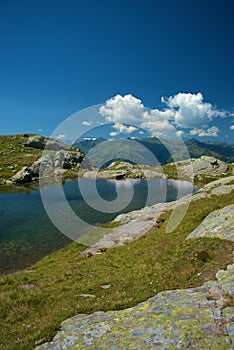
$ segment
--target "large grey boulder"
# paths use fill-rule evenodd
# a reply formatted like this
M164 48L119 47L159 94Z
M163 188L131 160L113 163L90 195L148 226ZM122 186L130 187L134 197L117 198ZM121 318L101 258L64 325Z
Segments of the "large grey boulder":
M203 156L200 158L195 160L193 164L193 169L194 175L216 176L220 176L226 173L228 168L227 164L224 162L220 160L213 157Z
M62 173L66 169L74 169L74 170L79 168L81 164L83 168L89 169L93 169L92 164L88 160L84 159L84 154L80 151L74 151L60 150L56 152L49 151L51 152L46 152L36 161L29 167L25 167L21 170L15 175L10 180L15 183L24 183L29 182L41 176L48 176L54 174Z
M203 221L193 232L189 234L188 239L195 238L200 238L207 237L214 238L227 239L234 242L234 205L230 205L224 208L214 211L207 216Z
M77 315L63 322L60 329L51 341L36 348L37 350L78 349L132 349L136 350L151 349L159 350L174 349L195 349L199 350L206 349L214 350L219 349L233 349L234 335L234 322L233 318L234 308L228 305L228 298L225 293L231 294L234 284L234 271L232 264L227 271L221 271L217 276L217 281L206 282L202 287L187 289L180 289L161 292L146 301L127 309L118 311L96 312L90 315Z

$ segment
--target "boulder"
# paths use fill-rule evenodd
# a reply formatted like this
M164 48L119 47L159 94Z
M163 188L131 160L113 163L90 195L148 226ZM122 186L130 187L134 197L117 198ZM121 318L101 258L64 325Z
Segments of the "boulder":
M193 164L193 169L194 175L216 176L220 176L226 173L228 168L227 164L224 162L220 160L213 157L203 156L200 158L195 160Z
M46 176L51 175L56 168L56 175L64 169L78 169L82 161L82 167L88 169L93 169L92 164L87 160L83 161L84 157L83 153L79 151L74 151L60 150L56 152L49 152L44 154L36 161L29 167L25 167L21 170L14 176L10 179L14 182L23 183L32 181L33 178L38 178L40 174L40 176Z
M52 139L42 136L38 135L34 135L34 136L29 137L27 141L24 145L28 147L30 147L43 150L43 149L50 150L58 151L61 150L69 150L70 148L70 146L68 146L54 139Z
M230 205L224 208L214 211L207 216L203 221L193 232L189 234L188 239L195 238L200 238L207 237L214 238L227 239L234 242L234 229L233 225L234 219L234 205Z
M30 147L38 149L44 149L45 147L45 137L38 135L33 136L29 137L27 141L24 145Z
M234 325L233 318L234 306L227 307L228 299L225 293L229 293L233 290L234 272L233 264L226 271L221 271L217 275L217 281L209 281L196 288L170 290L161 292L147 300L125 310L98 312L88 315L82 314L76 315L63 322L60 329L50 342L40 345L36 350L75 349L133 349L137 350L146 349L155 349L159 350L172 349L233 349L234 333Z
M45 175L53 172L54 168L54 163L53 158L50 154L46 154L44 155L36 161L34 162L30 168L30 171L33 177L39 177L39 173L41 175Z
M33 176L32 175L30 168L31 167L24 167L12 177L11 180L14 183L24 183L32 181Z

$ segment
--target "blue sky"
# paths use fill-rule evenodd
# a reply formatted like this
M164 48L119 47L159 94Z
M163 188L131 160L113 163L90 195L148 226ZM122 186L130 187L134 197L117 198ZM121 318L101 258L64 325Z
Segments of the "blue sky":
M98 104L104 104L119 95L125 103L124 96L131 96L137 100L150 109L145 125L149 126L152 111L173 111L174 115L166 116L177 130L189 137L197 137L201 140L209 139L215 141L233 142L233 130L234 96L233 82L234 78L234 26L233 22L234 2L229 0L177 1L139 0L33 0L7 0L0 3L0 101L1 125L0 134L29 133L38 133L49 135L69 116L84 108ZM201 115L201 123L188 126L185 122L186 115L183 108L187 108L186 101L194 108L208 108L209 120L204 121ZM112 122L129 123L129 119L119 118L109 118ZM157 136L157 127L151 128ZM103 116L107 121L108 117L104 112ZM180 96L184 101L178 102ZM152 122L157 122L152 116Z

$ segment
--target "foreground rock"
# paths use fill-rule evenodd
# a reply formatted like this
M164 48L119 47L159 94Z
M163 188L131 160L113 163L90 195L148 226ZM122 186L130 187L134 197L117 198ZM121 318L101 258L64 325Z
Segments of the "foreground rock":
M150 349L164 350L169 349L233 349L234 337L234 307L228 307L230 296L234 295L234 265L229 265L226 271L217 272L217 281L206 282L202 287L180 290L164 291L146 301L128 309L119 311L99 312L89 315L77 315L63 322L61 328L52 341L37 347L38 350L77 349L133 349L137 350Z

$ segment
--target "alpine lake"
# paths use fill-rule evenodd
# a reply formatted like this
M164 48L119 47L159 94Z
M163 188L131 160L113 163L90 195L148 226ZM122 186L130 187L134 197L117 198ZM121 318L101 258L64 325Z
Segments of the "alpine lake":
M83 222L92 225L100 225L111 221L119 214L141 209L145 206L166 202L173 201L196 190L190 183L185 181L158 179L142 180L134 180L130 179L124 180L95 180L82 178L77 181L66 182L62 185L54 184L42 189L26 186L24 192L0 193L0 274L5 274L23 269L31 265L45 256L69 244L72 240L60 231L53 223L50 219L43 203L41 195L41 191L45 191L50 198L50 202L55 208L58 201L66 201L67 205L60 215L62 222L67 221L67 226L69 226L69 215L66 215L66 208L69 207L69 210ZM118 197L118 204L117 209L109 210L98 209L98 204L100 200L110 206L116 201ZM84 228L82 224L76 228L76 233L81 233ZM95 198L96 207L90 204L88 198ZM129 203L125 204L128 193L132 193ZM88 193L85 197L81 189L88 189ZM95 181L95 190L93 194L91 192ZM61 192L65 195L62 197L56 194ZM121 195L123 198L123 207L121 207Z

